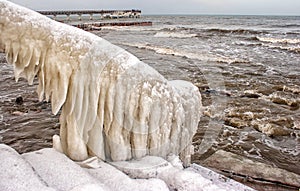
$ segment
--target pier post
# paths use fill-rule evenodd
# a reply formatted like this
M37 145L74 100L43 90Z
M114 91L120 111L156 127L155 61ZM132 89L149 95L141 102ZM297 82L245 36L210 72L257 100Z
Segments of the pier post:
M78 18L81 22L82 18L82 14L78 14Z
M93 14L91 12L90 16L90 20L93 20Z

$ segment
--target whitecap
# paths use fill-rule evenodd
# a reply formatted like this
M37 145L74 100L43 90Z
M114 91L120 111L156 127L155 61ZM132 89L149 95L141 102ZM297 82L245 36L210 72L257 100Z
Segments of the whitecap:
M197 34L191 33L175 32L157 32L154 36L154 37L167 38L190 38L197 37Z
M249 63L249 61L236 58L232 58L219 55L208 54L197 52L197 53L186 51L188 50L181 50L168 47L161 47L153 45L136 43L122 43L122 45L134 47L141 49L144 49L151 50L159 54L170 55L188 58L193 59L195 59L208 62L211 61L211 62L226 63L230 64L239 63Z
M262 37L255 37L260 41L270 43L275 43L290 44L298 44L300 43L300 39L294 39L282 38L278 38Z

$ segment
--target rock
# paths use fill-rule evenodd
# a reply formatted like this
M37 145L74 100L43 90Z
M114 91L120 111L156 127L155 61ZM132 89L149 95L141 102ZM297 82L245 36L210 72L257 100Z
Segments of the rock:
M264 180L270 182L270 183L275 182L279 182L285 185L296 187L300 188L300 175L275 167L262 163L254 161L238 155L228 152L222 150L218 150L218 151L204 161L203 164L216 169L220 169L220 171L224 171L229 172L247 177L250 177L254 179Z
M19 105L22 105L23 103L23 98L20 96L16 98L15 103Z
M25 114L24 112L19 111L15 111L11 113L13 114L11 115L21 116Z

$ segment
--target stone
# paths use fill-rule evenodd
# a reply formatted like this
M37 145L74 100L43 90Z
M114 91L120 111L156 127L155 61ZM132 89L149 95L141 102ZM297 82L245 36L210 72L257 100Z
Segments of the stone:
M239 155L229 152L223 150L219 150L204 161L203 165L218 169L221 171L231 172L232 173L237 174L256 179L272 182L278 182L287 185L300 188L300 175L293 173L283 169L259 162L254 161Z

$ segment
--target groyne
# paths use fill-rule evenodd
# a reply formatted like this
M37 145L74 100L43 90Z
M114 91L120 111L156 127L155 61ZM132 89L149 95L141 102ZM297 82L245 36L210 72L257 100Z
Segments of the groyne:
M152 22L148 21L144 21L136 22L132 21L134 22L102 22L84 23L77 24L71 25L85 30L101 30L101 27L114 26L152 26Z
M130 10L79 10L45 11L36 11L39 13L47 16L55 20L86 30L99 30L103 27L112 26L152 26L152 22L148 21L138 21L126 20L118 21L114 22L109 20L113 19L140 18L141 16L141 10L132 9ZM87 17L83 17L87 15L90 19L86 20ZM59 19L58 16L62 16ZM66 16L66 18L63 17Z

